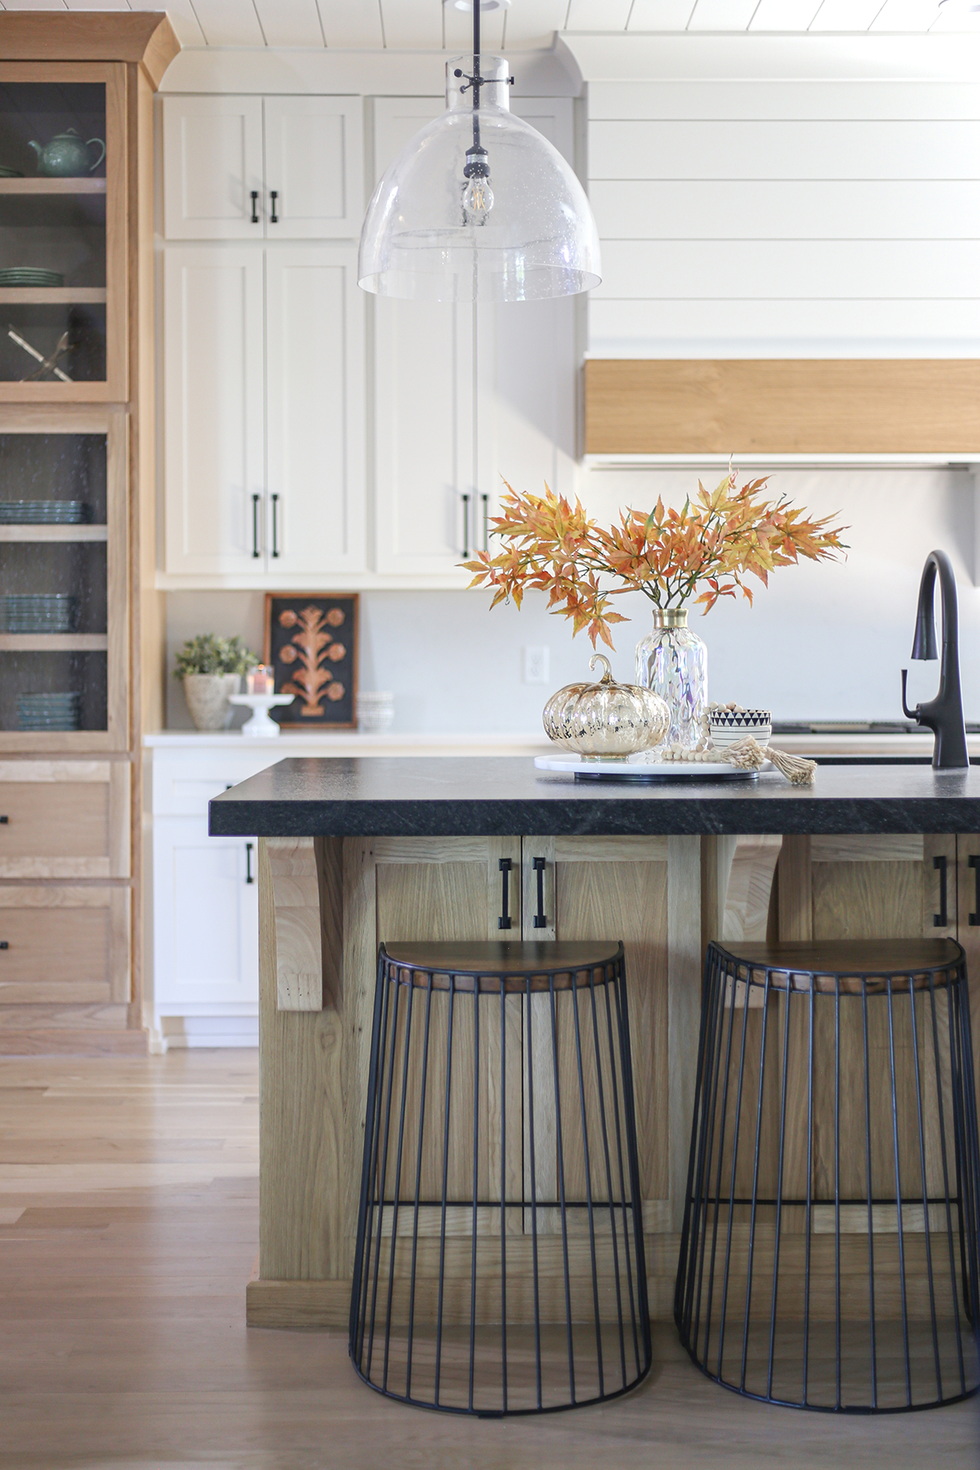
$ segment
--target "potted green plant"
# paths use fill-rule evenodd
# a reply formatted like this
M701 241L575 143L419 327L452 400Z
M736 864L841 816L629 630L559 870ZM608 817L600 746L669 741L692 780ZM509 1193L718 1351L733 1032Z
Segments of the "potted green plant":
M239 692L241 676L259 663L258 658L246 648L241 637L225 638L209 633L188 639L177 652L173 677L181 680L188 709L196 728L205 731L222 730L231 721L230 695Z

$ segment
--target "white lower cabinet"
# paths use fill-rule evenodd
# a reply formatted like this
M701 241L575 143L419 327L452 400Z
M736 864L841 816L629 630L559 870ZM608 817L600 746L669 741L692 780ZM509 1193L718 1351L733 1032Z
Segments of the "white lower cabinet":
M257 842L253 839L208 837L206 817L161 817L154 820L154 1003L159 1031L169 1041L192 1045L254 1043L257 1035L258 959Z

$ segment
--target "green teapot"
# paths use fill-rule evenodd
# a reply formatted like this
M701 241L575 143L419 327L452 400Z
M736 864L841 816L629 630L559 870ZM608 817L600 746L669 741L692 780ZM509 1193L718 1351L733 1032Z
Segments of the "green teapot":
M84 143L74 127L54 136L45 146L32 139L28 144L37 154L37 174L55 177L76 177L95 170L105 157L106 149L104 141L98 138L93 138ZM95 162L90 164L88 151L93 145L99 147L101 151Z

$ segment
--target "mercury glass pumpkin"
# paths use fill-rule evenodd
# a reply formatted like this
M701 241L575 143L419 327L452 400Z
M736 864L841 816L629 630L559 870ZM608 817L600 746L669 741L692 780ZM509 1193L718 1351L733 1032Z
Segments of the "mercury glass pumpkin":
M590 670L600 663L604 670L598 683L577 683L562 688L548 700L542 715L545 731L551 740L589 759L627 759L631 754L654 747L662 742L670 726L670 711L664 699L650 689L617 683L613 678L609 661L598 653L590 659Z

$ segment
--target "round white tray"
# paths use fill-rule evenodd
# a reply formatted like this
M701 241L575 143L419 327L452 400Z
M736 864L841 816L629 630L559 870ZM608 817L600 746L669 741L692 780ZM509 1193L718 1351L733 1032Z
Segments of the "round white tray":
M573 775L578 779L658 780L667 779L703 779L708 778L753 779L758 772L737 769L726 762L655 762L631 757L628 761L602 760L587 760L575 755L560 756L540 756L533 759L536 769ZM773 769L770 761L766 761L761 770Z

